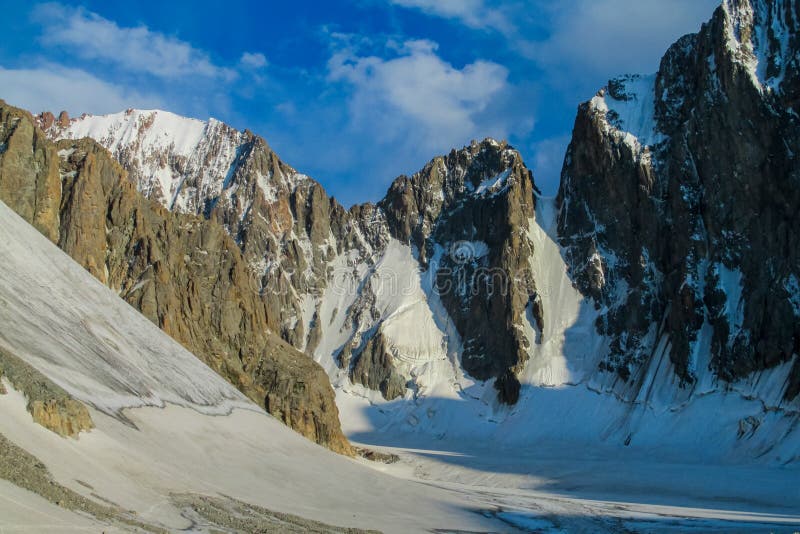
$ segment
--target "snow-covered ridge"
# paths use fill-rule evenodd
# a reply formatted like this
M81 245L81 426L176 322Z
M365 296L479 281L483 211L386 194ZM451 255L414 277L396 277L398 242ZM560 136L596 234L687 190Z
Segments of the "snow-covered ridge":
M180 116L170 112L158 110L140 110L130 109L126 111L107 115L85 115L78 119L73 119L68 127L62 131L65 137L77 139L87 137L97 140L113 153L123 147L138 143L151 148L169 148L175 155L189 156L195 151L205 135L218 121L211 119L207 122Z
M237 130L213 118L203 121L160 110L129 110L107 115L86 115L66 121L59 120L46 128L47 135L53 140L91 138L110 151L114 158L125 168L144 195L159 202L169 209L184 213L200 214L223 199L228 203L233 197L244 194L240 190L251 181L262 191L267 201L275 201L277 190L292 189L309 178L290 169L288 175L265 175L245 169L255 138L251 133ZM240 219L252 202L252 198L246 198L237 203Z
M93 139L109 150L130 174L145 195L169 208L184 212L196 212L202 208L205 199L219 197L236 165L236 160L247 140L244 134L214 119L202 121L159 110L138 110L130 109L123 112L101 116L85 115L69 121L68 125L53 124L47 133L53 139L78 139L86 137Z

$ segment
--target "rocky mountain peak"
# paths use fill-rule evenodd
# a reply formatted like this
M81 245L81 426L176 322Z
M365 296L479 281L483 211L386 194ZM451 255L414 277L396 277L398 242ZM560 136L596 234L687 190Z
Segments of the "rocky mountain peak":
M420 171L411 177L401 176L392 183L386 196L378 205L385 213L393 235L399 239L411 243L421 251L421 258L424 263L427 257L424 243L434 229L436 219L467 202L501 195L523 175L524 164L519 153L505 142L499 142L492 139L486 139L480 143L476 141L461 149L454 149L447 155L434 158Z
M600 314L596 327L611 339L609 356L602 365L625 380L638 381L657 352L666 346L674 370L685 386L694 384L710 370L724 380L735 381L752 373L790 363L800 344L800 336L792 309L793 292L786 289L798 275L797 166L794 158L798 148L796 101L798 2L775 0L732 0L724 2L698 34L682 37L665 55L654 77L627 77L609 82L608 89L580 108L565 163L559 195L559 234L577 286L596 301ZM784 389L789 398L797 394L792 384L800 380L797 365Z

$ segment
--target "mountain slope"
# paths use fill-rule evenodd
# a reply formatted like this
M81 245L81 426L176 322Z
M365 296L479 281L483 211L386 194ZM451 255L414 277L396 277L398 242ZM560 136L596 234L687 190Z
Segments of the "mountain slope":
M221 225L187 214L173 214L142 197L107 151L89 139L54 144L47 141L29 114L0 103L0 138L6 148L0 156L0 196L100 280L256 402L307 437L346 455L352 450L340 430L336 406L328 378L320 367L282 341L270 328L268 305L254 286L241 252Z
M24 396L4 380L8 392L0 397L0 474L7 476L6 460L14 459L13 469L23 470L23 478L11 476L65 508L82 512L73 524L68 514L58 514L58 524L79 527L96 520L119 531L158 532L190 529L201 532L226 531L353 532L343 528L314 524L310 520L353 525L393 532L426 531L443 528L497 530L502 524L469 511L470 503L450 493L388 476L308 442L263 412L223 379L134 310L0 202L0 342L1 347L19 357L89 407L96 427L74 439L65 439L32 422ZM12 513L0 519L3 529L15 527L7 522L13 517L29 530L48 530L37 515L23 516L11 503ZM0 483L0 510L10 506L6 498L21 493ZM308 519L287 516L269 510L293 513ZM41 503L25 493L23 502ZM231 516L251 523L230 523ZM110 514L98 517L92 510Z
M505 144L487 140L436 159L413 177L399 177L379 206L363 205L345 211L321 186L280 161L263 140L247 132L236 132L212 120L205 123L159 111L130 110L114 115L55 120L46 113L37 119L52 139L91 136L114 154L143 194L176 212L198 214L222 223L240 247L260 291L267 293L269 325L289 343L313 356L335 376L338 365L351 381L379 391L388 399L404 396L417 371L401 362L416 359L381 330L387 317L371 305L387 280L375 280L373 271L393 239L411 249L420 266L440 285L460 285L459 294L443 291L442 313L425 312L439 317L439 352L457 356L456 366L480 379L496 379L501 401L514 404L520 387L516 377L524 366L530 341L519 333L529 306L537 313L533 280L505 277L503 272L519 271L531 252L524 238L535 205L533 179L517 152ZM333 284L349 283L364 293L344 307L323 311ZM488 241L491 254L474 257L474 247L483 248ZM345 265L354 267L352 278L347 275Z

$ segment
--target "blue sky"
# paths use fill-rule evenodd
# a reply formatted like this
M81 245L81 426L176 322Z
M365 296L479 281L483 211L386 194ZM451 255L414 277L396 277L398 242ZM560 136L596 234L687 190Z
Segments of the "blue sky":
M0 22L0 98L35 112L68 110L70 114L115 112L129 107L159 108L202 119L211 116L263 136L286 162L318 180L345 205L380 198L395 175L413 173L436 155L488 136L509 140L522 153L542 191L553 195L578 103L591 97L609 78L622 73L653 73L666 47L683 34L693 32L709 17L720 0L358 0L228 1L224 3L193 1L126 2L88 1L38 4L20 0L0 0L4 16Z

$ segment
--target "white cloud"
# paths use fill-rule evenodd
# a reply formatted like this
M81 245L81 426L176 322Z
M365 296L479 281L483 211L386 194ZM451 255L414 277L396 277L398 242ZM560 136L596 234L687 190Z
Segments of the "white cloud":
M488 7L483 0L389 0L392 4L406 8L418 9L424 13L445 18L457 20L469 27L479 29L493 29L505 34L512 31L513 25L504 13L498 9Z
M259 69L267 66L268 62L264 54L260 53L254 53L246 52L242 54L239 62L241 66L245 68L252 69Z
M80 8L68 7L52 2L35 7L34 17L43 27L42 41L45 45L66 48L84 59L104 61L131 72L147 73L160 78L171 79L194 76L203 78L232 79L237 75L234 70L215 65L206 53L179 39L150 30L146 26L120 27L114 22Z
M506 43L507 49L516 55L513 75L527 69L535 80L526 93L517 80L522 101L531 101L544 117L542 132L526 143L537 182L545 194L556 194L563 159L570 137L568 124L578 103L587 100L611 78L625 73L652 73L658 69L660 60L668 47L684 34L698 31L702 23L708 20L721 0L576 0L555 2L550 0L383 0L391 4L420 11L430 16L457 21L466 27L481 31L489 30ZM533 126L516 121L511 131L517 139L526 139ZM566 119L563 127L559 127L552 110L560 110Z
M84 71L76 69L68 69L58 66L46 65L37 68L29 69L7 69L0 66L0 84L3 88L3 98L10 104L33 112L50 111L57 112L65 109L74 116L84 112L98 114L115 112L131 107L155 108L163 106L158 96L146 95L103 81Z
M352 120L357 127L374 130L376 135L385 141L412 135L426 145L429 151L452 146L480 133L482 129L476 122L478 115L489 106L493 98L508 87L506 67L487 61L477 61L458 69L444 61L436 54L437 45L429 41L413 40L399 45L398 56L388 59L372 56L361 57L349 48L335 53L328 63L329 80L347 82L353 90L350 102Z
M374 200L383 196L390 181L400 173L414 173L433 157L487 136L506 140L512 132L528 134L533 125L533 113L521 112L525 101L519 97L518 87L510 82L508 68L489 61L477 60L465 65L453 65L438 55L436 43L427 40L391 41L380 43L356 37L337 35L333 54L328 63L328 93L335 100L346 98L347 108L334 123L326 124L325 113L309 125L309 139L322 136L314 145L314 160L320 177L333 172L342 177L339 192L346 202L367 198Z

